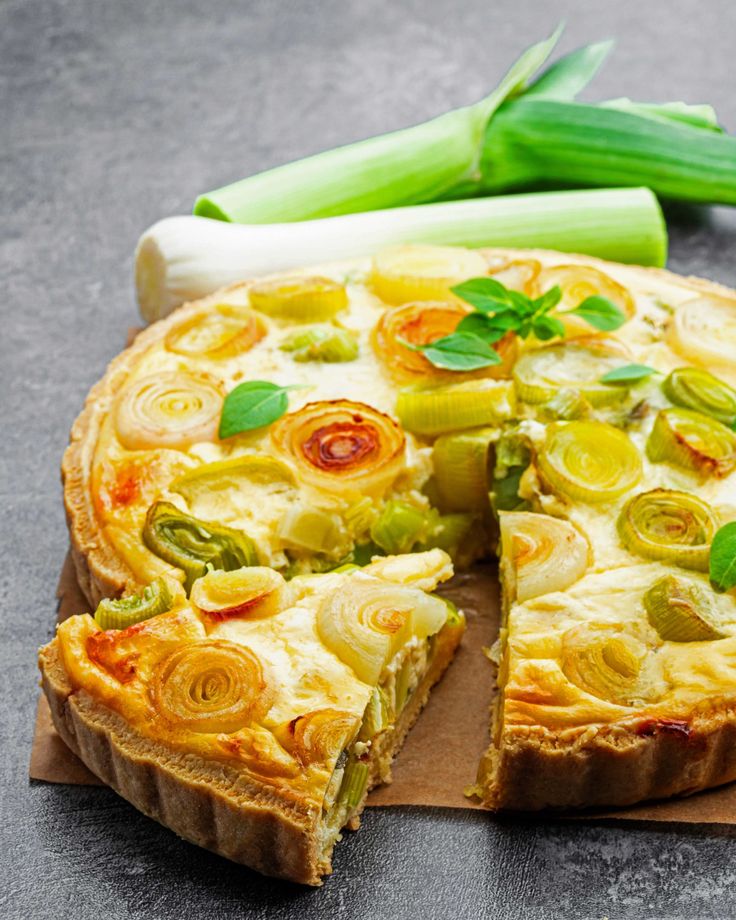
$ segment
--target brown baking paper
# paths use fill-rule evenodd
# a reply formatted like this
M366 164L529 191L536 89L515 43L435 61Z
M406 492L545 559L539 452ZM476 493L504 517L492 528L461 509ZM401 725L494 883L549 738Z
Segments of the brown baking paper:
M368 806L422 805L454 808L483 809L481 805L463 795L464 788L474 781L476 768L488 740L488 721L493 692L494 672L482 651L495 641L499 623L498 582L491 567L456 577L444 593L466 612L468 628L456 657L442 680L433 690L429 702L408 737L393 767L393 782L371 792ZM674 822L705 824L736 824L736 783L691 797L641 805L621 810L589 812L566 816L578 819L602 819L619 821ZM32 779L55 783L101 785L100 780L67 748L54 729L44 696L39 700L29 773ZM71 558L66 556L57 591L60 621L71 615L87 611L89 606L78 586Z

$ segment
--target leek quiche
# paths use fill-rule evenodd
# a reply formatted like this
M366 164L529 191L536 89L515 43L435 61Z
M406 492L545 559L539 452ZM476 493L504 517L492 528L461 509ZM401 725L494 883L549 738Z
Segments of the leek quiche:
M498 665L498 692L491 723L492 741L471 791L494 810L626 804L700 789L736 779L736 601L731 591L716 591L709 577L710 545L719 529L736 518L736 295L723 287L658 271L552 252L402 246L368 260L233 285L150 326L110 367L75 424L62 469L76 572L96 614L68 619L40 654L45 687L59 732L93 770L141 809L189 839L267 873L317 884L342 826L354 826L369 787L390 777L390 761L462 636L464 617L432 592L453 570L498 552L504 621L493 655Z

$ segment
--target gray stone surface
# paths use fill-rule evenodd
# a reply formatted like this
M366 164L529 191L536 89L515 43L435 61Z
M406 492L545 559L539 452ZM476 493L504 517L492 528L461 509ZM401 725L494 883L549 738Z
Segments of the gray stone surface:
M35 648L52 633L55 582L67 547L57 470L68 431L87 391L125 340L126 328L137 321L131 289L131 253L138 234L158 217L187 211L198 192L291 158L412 122L482 95L518 51L566 16L565 49L609 35L619 38L618 52L596 82L595 95L713 102L730 130L736 130L734 47L736 24L732 0L582 2L399 0L234 3L227 0L67 0L3 0L0 4L1 154L2 411L0 637L3 784L0 806L3 863L0 916L7 918L325 917L550 917L711 918L736 916L736 883L731 832L688 828L657 830L487 818L476 814L420 809L369 812L362 830L338 846L335 876L318 892L269 881L179 841L106 790L29 784L26 773L36 692ZM672 229L672 267L736 284L736 223L733 212L679 213Z

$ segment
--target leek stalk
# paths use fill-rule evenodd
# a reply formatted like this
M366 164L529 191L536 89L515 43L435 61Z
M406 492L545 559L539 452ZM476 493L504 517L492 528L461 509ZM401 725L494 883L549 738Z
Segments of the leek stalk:
M644 188L554 192L428 204L304 222L263 225L238 225L192 216L175 216L159 221L141 236L135 255L135 280L141 314L149 323L167 315L182 303L201 298L224 286L252 277L327 261L369 256L387 247L408 243L546 248L580 253L616 261L663 266L667 256L667 234L661 210L653 194Z

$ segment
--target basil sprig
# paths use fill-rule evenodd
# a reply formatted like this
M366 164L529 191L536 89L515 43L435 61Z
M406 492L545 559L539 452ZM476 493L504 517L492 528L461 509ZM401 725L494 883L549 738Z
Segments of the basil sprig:
M628 364L616 368L606 373L600 378L601 382L608 384L628 384L640 381L654 374L658 373L654 368L641 364Z
M402 344L425 355L434 366L455 371L468 371L500 363L500 358L492 346L510 331L523 339L532 334L541 341L547 341L555 337L565 337L564 322L550 313L562 299L562 290L557 285L535 299L521 292L511 290L494 278L478 277L459 284L451 289L454 294L474 307L474 311L462 319L453 333L426 345L414 345L402 340ZM573 309L566 311L562 315L577 316L600 331L608 332L619 328L627 319L618 306L605 297L594 295L586 298Z
M736 586L736 522L730 522L721 527L716 533L711 544L709 563L709 571L711 583L719 591L726 591Z
M240 433L266 426L280 418L288 409L288 391L302 387L293 386L281 387L271 382L255 380L242 383L235 387L226 397L223 404L218 434L220 439L228 438Z

